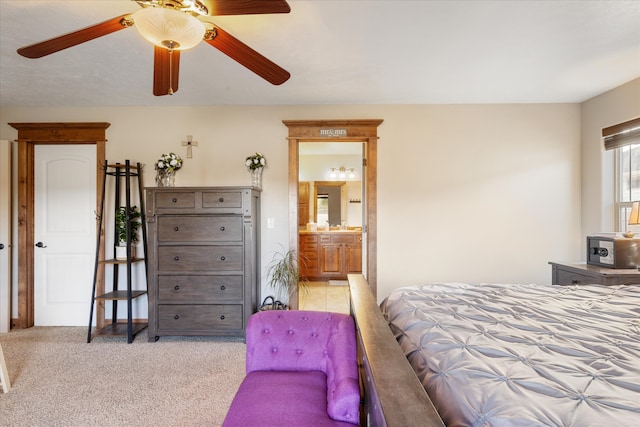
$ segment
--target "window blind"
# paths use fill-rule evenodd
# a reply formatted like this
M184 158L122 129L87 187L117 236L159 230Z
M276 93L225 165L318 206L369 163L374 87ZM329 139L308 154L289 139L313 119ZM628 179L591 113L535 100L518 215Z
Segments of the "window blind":
M629 121L605 128L602 131L602 135L604 139L604 145L606 150L613 149L633 144L640 144L640 118L636 118Z

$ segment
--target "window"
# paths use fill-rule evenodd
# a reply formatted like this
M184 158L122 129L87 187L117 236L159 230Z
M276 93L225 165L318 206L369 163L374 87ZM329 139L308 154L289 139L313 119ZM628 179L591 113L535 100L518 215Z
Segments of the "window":
M640 200L640 144L633 144L617 148L617 189L616 205L618 214L617 217L617 231L630 231L640 233L640 226L627 226L629 215L631 210L632 202Z
M640 226L628 226L628 220L633 201L640 201L640 118L616 125L602 130L606 149L616 149L616 208L617 212L616 221L617 231L629 231L640 233Z

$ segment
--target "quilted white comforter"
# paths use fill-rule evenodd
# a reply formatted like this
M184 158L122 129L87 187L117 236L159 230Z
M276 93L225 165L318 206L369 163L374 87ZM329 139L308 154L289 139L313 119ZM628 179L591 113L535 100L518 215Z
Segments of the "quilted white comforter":
M614 286L551 286L448 283L399 288L382 302L381 308L400 344L447 426L599 426L640 426L640 285Z

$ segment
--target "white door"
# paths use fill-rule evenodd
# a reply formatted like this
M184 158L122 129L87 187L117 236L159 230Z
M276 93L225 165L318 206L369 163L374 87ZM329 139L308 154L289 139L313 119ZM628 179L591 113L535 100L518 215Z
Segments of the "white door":
M34 264L34 322L36 326L88 326L91 299L96 243L96 146L92 145L36 145L34 180L35 193Z
M0 143L0 333L4 333L8 332L10 327L11 289L10 285L11 281L11 183L11 147L9 141L3 140Z

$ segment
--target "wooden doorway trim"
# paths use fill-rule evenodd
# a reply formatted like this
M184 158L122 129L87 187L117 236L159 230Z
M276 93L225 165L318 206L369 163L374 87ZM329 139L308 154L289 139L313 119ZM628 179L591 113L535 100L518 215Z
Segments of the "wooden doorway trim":
M365 144L365 154L366 166L364 170L363 184L365 189L365 197L363 209L365 209L367 233L366 248L366 270L365 275L373 294L377 296L377 145L378 139L377 128L383 122L381 118L370 120L282 120L288 128L289 154L289 248L298 251L298 209L299 143L310 142L360 142ZM296 292L290 295L290 304L293 309L297 308L298 297Z
M17 318L11 318L12 328L26 328L34 326L34 181L34 165L35 145L42 144L91 144L96 145L96 177L96 212L98 212L103 178L101 167L105 160L106 130L111 124L104 122L92 122L88 123L8 123L18 131L17 145L18 149L17 181L18 205L17 209L18 227L18 246L17 250L18 266L18 309ZM103 282L103 274L98 273L98 282ZM99 252L104 253L104 242ZM103 228L100 232L104 234Z

